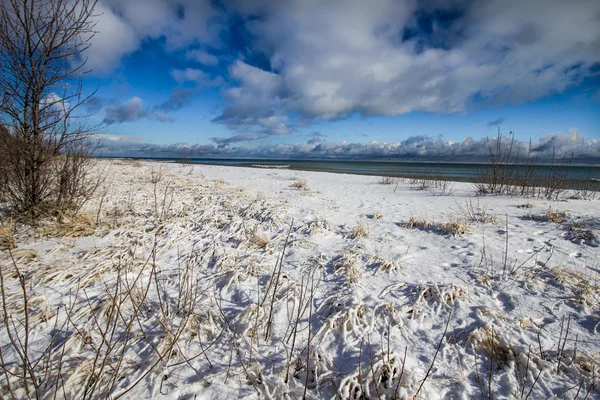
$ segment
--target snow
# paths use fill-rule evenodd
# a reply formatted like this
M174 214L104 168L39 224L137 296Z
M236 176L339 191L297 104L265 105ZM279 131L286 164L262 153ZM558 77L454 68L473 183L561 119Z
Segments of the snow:
M242 398L425 398L531 398L599 398L598 371L600 364L600 255L598 248L600 202L570 199L558 201L506 196L477 196L471 183L452 183L453 194L442 197L437 189L415 190L407 183L381 185L376 177L273 169L101 160L97 169L110 168L105 192L101 189L83 212L98 222L93 236L48 238L25 231L15 234L14 264L7 250L2 250L1 261L9 319L0 328L3 363L14 373L19 362L7 330L24 337L23 296L15 264L26 281L30 311L29 354L33 360L50 358L54 364L63 363L60 379L52 367L42 383L42 396L62 398L106 397L183 399ZM462 210L470 207L487 215L484 222L468 222L466 234L445 233L444 223L464 220ZM18 377L9 377L15 397L27 397ZM555 223L544 217L549 210L564 212L566 221ZM6 374L0 371L3 398L10 398ZM420 227L409 227L410 218L427 222Z

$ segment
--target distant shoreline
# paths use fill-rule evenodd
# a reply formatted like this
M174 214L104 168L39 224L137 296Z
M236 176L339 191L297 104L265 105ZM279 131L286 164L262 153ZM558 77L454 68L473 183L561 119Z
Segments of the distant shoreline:
M373 176L389 176L399 178L410 178L434 175L441 180L475 183L490 164L481 162L468 163L464 162L432 161L350 160L329 159L325 160L301 160L279 159L193 158L188 159L172 158L115 157L113 157L99 157L103 159L120 159L192 164L199 165L211 165L269 169L286 169L298 171L308 171ZM563 166L558 162L553 165L549 164L540 164L530 167L541 176L547 175L551 170L559 168L568 170L566 186L572 189L576 189L588 180L600 180L600 165L574 164ZM512 164L507 167L515 170L526 167L521 164L517 165Z

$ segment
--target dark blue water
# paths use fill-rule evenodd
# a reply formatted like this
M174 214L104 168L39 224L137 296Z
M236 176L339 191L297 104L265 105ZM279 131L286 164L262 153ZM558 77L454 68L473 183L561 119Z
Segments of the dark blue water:
M296 170L369 175L385 175L403 177L413 177L435 175L444 179L475 182L483 170L488 169L490 165L479 163L422 162L380 161L334 160L286 160L264 159L237 159L215 158L196 158L185 161L197 164L236 166L260 168L282 168ZM600 166L592 165L538 165L531 167L532 171L542 176L546 176L553 170L561 169L567 172L567 180L574 181L600 180ZM162 161L178 162L182 160L173 158L161 158ZM510 166L516 170L524 168L523 166Z

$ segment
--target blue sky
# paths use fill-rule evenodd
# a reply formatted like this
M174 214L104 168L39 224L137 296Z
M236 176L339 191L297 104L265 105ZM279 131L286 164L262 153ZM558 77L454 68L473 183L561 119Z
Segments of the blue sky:
M498 128L526 142L562 144L559 150L576 151L587 157L599 156L600 146L600 3L594 0L468 1L434 1L282 0L211 1L199 0L99 0L97 32L86 55L91 72L86 81L88 89L98 88L95 101L87 107L95 113L94 119L105 124L99 137L106 154L174 152L186 146L197 155L319 155L324 148L341 157L349 147L368 156L376 148L395 143L406 149L417 140L425 144L417 148L439 148L431 143L443 143L445 148L495 135ZM384 155L393 155L400 147L391 146ZM464 151L476 151L473 147L464 145Z

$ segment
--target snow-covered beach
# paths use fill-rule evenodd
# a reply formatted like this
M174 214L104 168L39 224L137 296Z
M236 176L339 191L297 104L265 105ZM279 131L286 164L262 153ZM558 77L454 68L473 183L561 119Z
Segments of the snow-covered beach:
M13 250L0 250L6 313L0 339L4 370L0 377L3 398L27 396L19 380L19 346L28 337L29 357L44 374L47 398L127 398L203 399L218 398L424 398L507 398L599 398L600 340L600 201L563 198L559 200L502 196L478 196L472 183L451 183L444 193L434 187L417 190L406 181L383 185L376 177L263 168L249 168L115 160L98 160L97 171L107 171L107 181L77 219L63 216L36 231L16 228Z

